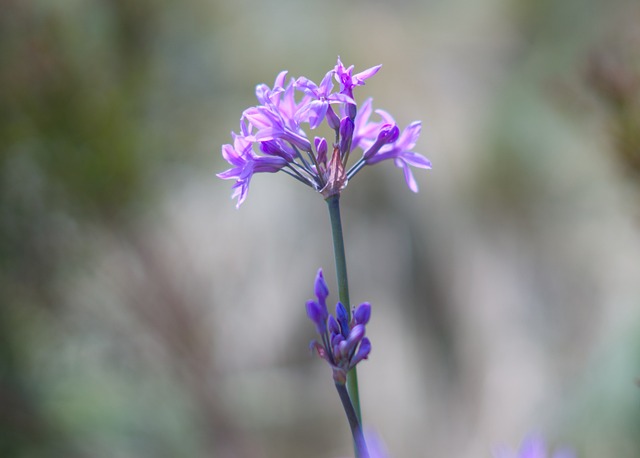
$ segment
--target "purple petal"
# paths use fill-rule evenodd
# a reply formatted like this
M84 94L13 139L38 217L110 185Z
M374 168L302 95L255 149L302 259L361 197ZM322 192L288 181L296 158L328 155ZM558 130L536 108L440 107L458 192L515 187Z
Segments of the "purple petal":
M343 340L338 342L338 344L334 346L335 351L334 352L341 360L345 360L349 357L350 349L347 340Z
M525 440L520 449L519 458L546 458L546 447L544 443L540 438L536 437L532 437Z
M318 91L318 86L312 81L305 77L299 77L295 82L295 86L297 89L312 95L316 95Z
M328 320L328 326L329 332L333 335L338 335L342 338L341 334L340 333L340 326L335 318L331 315L329 315Z
M368 338L364 337L361 342L359 347L356 353L351 360L350 366L353 367L357 364L364 359L367 359L371 351L372 347L370 342Z
M386 110L380 109L376 109L375 112L378 115L382 118L382 122L378 124L396 124L395 120Z
M316 324L320 322L322 318L322 308L316 301L310 300L306 302L306 308L307 314L310 320Z
M416 193L420 190L419 189L411 170L409 166L403 161L401 159L397 159L395 162L397 166L402 168L403 170L406 183L410 190Z
M399 129L396 124L391 125L386 123L381 129L378 135L378 140L379 140L385 143L391 143L395 142L398 138L400 133Z
M249 187L250 178L248 178L244 181L239 181L231 188L235 190L230 198L239 198L236 204L236 208L239 208L240 206L246 199Z
M327 122L330 128L336 131L339 127L340 122L340 118L336 115L330 104L329 106L326 115Z
M352 140L354 129L354 122L348 117L346 117L341 121L339 131L340 137L340 141L339 148L342 155L343 155L350 151L350 147Z
M350 349L353 349L363 338L365 334L366 330L365 326L361 324L356 324L351 330L347 339L347 343Z
M216 174L217 177L223 179L234 179L238 178L239 174L239 168L235 167L222 172Z
M382 147L388 144L396 141L399 135L399 128L394 124L384 124L381 128L374 143L364 152L363 157L367 162L369 164L381 161L383 156L375 157ZM386 151L389 148L385 148Z
M346 340L342 335L338 333L331 336L331 338L330 342L332 346L336 346L337 345L341 342Z
M268 101L268 96L271 92L270 88L265 84L260 84L256 86L256 90L255 91L256 97L260 103L261 104L266 104L269 100Z
M341 61L340 56L338 56L337 61L337 63L334 69L334 70L336 73L337 74L341 74L346 72L346 70L342 62Z
M279 73L275 80L274 85L274 89L279 88L284 88L285 80L286 80L286 76L288 72L287 70L283 70L283 71Z
M353 79L364 84L364 80L365 80L373 76L379 71L382 66L383 65L377 65L361 72L360 72L353 76Z
M266 141L278 139L282 137L284 132L281 128L277 127L264 127L257 132L253 137L250 137L255 141Z
M315 301L309 300L306 304L306 308L307 314L310 320L315 324L318 334L323 335L326 331L326 319L328 314L325 306L323 309L322 305Z
M281 131L283 128L282 121L275 113L263 106L247 108L243 113L243 118L249 121L251 125L258 129L258 130L271 127L278 127Z
M299 122L308 122L311 129L317 128L323 121L328 108L328 102L323 100L314 100L300 108L295 117L301 121Z
M327 152L328 148L326 139L323 137L315 137L314 142L315 147L317 154L317 159L318 163L326 165L327 156Z
M340 93L336 93L334 94L329 95L331 96L325 97L332 103L342 103L355 104L356 103L354 99L348 95Z
M374 143L370 138L375 127L369 124L369 119L373 110L372 109L372 99L368 98L363 103L357 112L354 122L354 135L352 143L352 149L359 147L365 148L369 146L361 144L364 139L369 139L370 143Z
M367 430L369 431L365 431L365 438L369 454L369 458L389 458L389 455L383 442L379 435L372 430Z
M417 153L410 151L402 153L401 158L410 165L416 167L426 169L431 169L432 165L430 161L423 156Z
M224 159L228 162L233 165L240 165L245 162L240 159L240 156L233 146L229 144L222 145L222 155Z
M346 338L349 333L348 318L348 313L346 309L342 303L338 302L336 306L336 316L337 320L340 325L342 335Z
M420 134L422 125L420 121L414 121L403 131L397 143L397 147L406 150L412 149L415 145Z
M281 157L288 162L292 162L296 155L295 151L287 143L277 140L269 140L265 141L261 141L259 145L260 151L268 155Z
M335 71L331 70L325 76L321 82L318 89L318 95L326 97L330 94L333 88L333 84L332 79L334 72Z
M260 173L262 172L273 173L278 171L288 163L284 158L280 157L263 157L256 157L254 160L252 165L253 169L253 173Z

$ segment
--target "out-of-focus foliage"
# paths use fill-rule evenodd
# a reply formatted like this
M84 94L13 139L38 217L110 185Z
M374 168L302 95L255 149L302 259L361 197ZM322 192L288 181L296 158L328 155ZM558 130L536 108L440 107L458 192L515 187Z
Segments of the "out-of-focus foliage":
M256 176L246 204L236 212L227 183L214 178L225 166L218 153L237 125L241 110L254 103L253 88L284 70L319 81L338 55L358 70L382 63L382 70L361 89L379 107L396 113L402 127L415 118L425 123L418 150L433 161L434 170L419 175L421 194L407 193L400 172L389 164L361 172L344 191L343 206L353 301L374 304L369 332L374 348L360 375L364 416L385 440L392 456L489 456L493 444L515 443L532 431L574 447L581 458L636 457L640 452L640 390L633 382L640 373L640 265L640 181L640 10L632 1L469 1L337 2L247 1L0 0L0 457L332 457L350 453L348 429L326 369L305 351L314 329L303 335L308 286L319 266L332 278L329 228L321 198L282 175Z

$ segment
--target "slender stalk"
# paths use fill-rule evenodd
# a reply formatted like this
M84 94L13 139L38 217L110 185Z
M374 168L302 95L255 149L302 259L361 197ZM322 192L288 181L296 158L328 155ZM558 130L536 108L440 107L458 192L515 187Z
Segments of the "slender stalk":
M348 170L347 175L347 179L350 180L359 170L363 168L366 164L365 160L361 158Z
M307 173L313 174L313 171L310 165L305 159L302 155L299 150L295 145L291 144L291 145L299 159L302 161L303 167Z
M359 458L368 458L369 456L365 440L362 431L362 427L345 386L337 382L335 385L338 392L348 419L352 434L356 456Z
M340 196L337 194L326 199L328 206L332 231L333 242L339 295L339 299L346 309L350 320L351 316L351 309L348 284L346 258L340 212L339 201ZM359 423L362 424L361 412L359 398L357 375L356 369L354 368L348 373L346 386L357 418Z
M284 167L279 170L283 172L304 184L313 188L314 189L316 188L315 184L314 184L307 178L301 174L293 167L289 165L288 165Z

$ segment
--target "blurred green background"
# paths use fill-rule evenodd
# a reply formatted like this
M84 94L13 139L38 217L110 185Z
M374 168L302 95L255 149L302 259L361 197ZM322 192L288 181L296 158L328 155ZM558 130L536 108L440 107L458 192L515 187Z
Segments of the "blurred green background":
M640 39L640 4L630 0L504 0L301 2L288 1L0 0L0 456L9 458L72 457L339 457L351 454L348 428L326 367L306 350L314 331L304 312L316 269L322 265L335 292L328 220L322 198L284 175L256 176L246 204L238 211L230 199L230 184L214 177L227 166L219 155L244 108L255 104L254 87L284 70L319 81L339 56L358 71L380 63L384 68L355 95L391 112L402 126L418 118L424 125L417 151L433 160L433 171L416 171L421 193L408 192L399 169L385 163L360 173L349 185L342 198L353 302L372 301L372 355L359 372L364 421L379 432L393 457L489 457L495 445L515 446L529 433L541 433L552 444L568 444L583 458L640 457Z

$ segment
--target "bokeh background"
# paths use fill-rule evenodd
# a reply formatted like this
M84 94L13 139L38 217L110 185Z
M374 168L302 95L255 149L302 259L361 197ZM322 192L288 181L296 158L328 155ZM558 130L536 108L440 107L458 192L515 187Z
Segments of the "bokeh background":
M281 69L319 81L339 56L358 71L380 63L383 69L355 95L391 112L402 126L421 119L424 129L416 150L433 160L433 171L416 171L420 194L407 190L400 170L385 162L360 173L345 190L342 201L353 302L372 301L371 357L360 369L364 421L380 434L392 457L490 457L495 446L515 447L529 434L539 433L552 445L570 445L581 458L640 457L640 77L640 4L630 0L336 1L0 0L0 457L94 457L338 458L352 454L348 429L327 368L306 350L314 331L303 310L318 266L336 291L326 208L320 196L282 174L255 177L247 202L238 211L230 199L230 184L214 176L228 167L219 154L245 107L255 104L254 85L272 82Z

